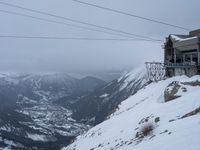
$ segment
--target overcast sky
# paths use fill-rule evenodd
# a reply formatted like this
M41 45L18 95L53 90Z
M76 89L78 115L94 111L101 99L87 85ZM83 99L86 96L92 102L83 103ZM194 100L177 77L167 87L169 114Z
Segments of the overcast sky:
M133 67L146 61L162 61L163 57L163 50L161 47L162 43L138 41L85 41L63 40L20 39L9 39L0 38L0 71L20 71L59 72L67 72L88 70L121 69L119 68ZM5 2L18 5L29 8L47 12L58 15L90 23L112 28L123 31L163 40L168 34L173 33L187 34L187 31L138 19L131 17L118 14L95 8L74 2L71 0L0 0L0 2ZM200 21L199 12L200 0L81 0L83 1L96 4L130 13L137 15L162 21L192 29L200 28ZM0 35L13 35L36 36L78 37L97 38L124 38L119 36L79 29L58 24L45 22L24 17L7 14L0 12ZM76 24L68 21L34 13L19 9L6 6L0 4L0 10L7 10L30 15L68 23Z

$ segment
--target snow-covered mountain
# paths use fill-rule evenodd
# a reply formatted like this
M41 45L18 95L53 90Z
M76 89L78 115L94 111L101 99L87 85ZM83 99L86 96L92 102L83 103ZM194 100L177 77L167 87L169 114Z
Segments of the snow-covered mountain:
M18 147L22 148L25 143L26 149L34 146L39 147L46 149L57 149L61 146L66 145L76 136L82 133L97 124L105 120L118 106L123 100L132 95L147 84L147 81L145 68L141 67L129 73L128 73L106 85L103 81L93 77L86 77L82 79L77 79L65 74L45 74L41 75L35 74L1 74L0 79L0 102L3 104L1 109L2 115L0 119L3 118L0 127L1 138L5 140L0 140L0 146L4 147L7 145L12 145L15 149ZM8 116L6 118L2 116Z
M82 96L91 92L98 88L103 87L106 83L99 79L93 77L89 77L81 79L76 79L66 74L2 74L0 76L0 145L0 149L9 145L16 150L22 150L33 149L35 147L47 150L55 150L60 148L62 144L67 145L73 138L89 128L90 126L77 121L72 118L72 110L61 105L58 105L55 103L64 97L73 95L77 97ZM69 100L74 102L74 99Z
M75 140L72 144L67 147L63 148L63 150L134 150L174 150L196 150L200 149L200 80L200 76L195 76L191 78L184 76L175 77L147 85L130 97L121 103L116 111L105 121L79 136ZM102 97L107 97L110 93L103 93ZM120 81L125 80L123 77ZM131 74L129 76L131 80Z
M81 121L88 120L94 125L95 125L105 120L118 106L121 102L137 92L137 91L143 87L148 84L146 68L142 66L137 68L130 72L125 74L119 78L115 80L114 80L105 86L83 97L76 103L72 106L74 108L72 117L77 120Z

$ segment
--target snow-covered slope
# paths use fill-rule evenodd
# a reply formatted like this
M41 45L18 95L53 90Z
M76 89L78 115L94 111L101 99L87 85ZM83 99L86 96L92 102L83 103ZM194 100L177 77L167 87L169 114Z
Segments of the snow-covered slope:
M196 76L189 78L185 76L175 77L155 83L151 83L126 100L121 103L118 110L111 115L109 119L94 127L84 134L78 137L72 144L67 147L63 148L63 150L131 150L174 150L196 150L200 149L200 76ZM146 134L145 128L149 126L151 130Z
M124 75L118 79L114 80L102 88L95 91L86 96L82 97L78 102L78 103L74 104L74 109L73 118L77 120L88 120L88 117L95 124L97 124L105 120L118 106L122 101L126 99L130 96L136 93L136 92L147 84L148 84L146 68L143 66L139 66L132 71Z
M120 88L120 91L126 88L128 89L126 90L130 90L138 85L139 85L138 89L142 87L147 84L148 80L146 69L144 66L140 66L136 68L130 72L126 74L120 78L118 80L119 84L122 80L123 81Z

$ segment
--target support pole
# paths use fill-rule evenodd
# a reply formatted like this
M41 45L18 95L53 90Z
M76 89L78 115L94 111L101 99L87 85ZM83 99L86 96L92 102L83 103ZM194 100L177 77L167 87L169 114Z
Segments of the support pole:
M183 55L183 63L185 63L185 55Z
M176 55L176 49L174 49L174 63L176 63L176 58L177 60Z
M198 65L200 65L200 42L197 50L198 56ZM200 40L199 38L199 43L200 41Z
M191 53L190 57L190 61L192 65L193 59L193 55Z

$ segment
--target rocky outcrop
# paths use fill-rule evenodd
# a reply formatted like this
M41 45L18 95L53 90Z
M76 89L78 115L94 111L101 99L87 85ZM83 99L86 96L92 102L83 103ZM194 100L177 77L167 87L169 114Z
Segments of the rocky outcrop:
M176 94L178 93L178 92L181 86L179 83L180 82L173 81L175 82L170 83L167 87L164 92L164 96L165 102L167 102L177 98L181 96Z

